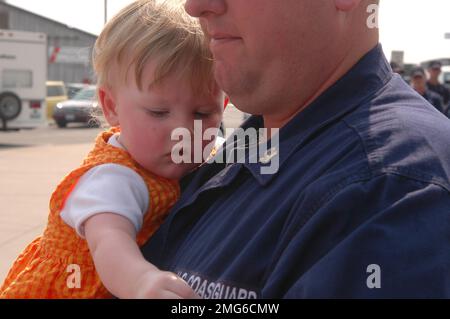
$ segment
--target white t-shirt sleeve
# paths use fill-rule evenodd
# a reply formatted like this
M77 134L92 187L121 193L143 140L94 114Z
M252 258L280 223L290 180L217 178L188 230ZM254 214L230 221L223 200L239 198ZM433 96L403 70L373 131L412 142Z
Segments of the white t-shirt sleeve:
M127 167L116 164L104 164L95 167L86 172L80 179L72 192L67 199L60 215L64 222L76 230L79 236L84 237L84 222L91 217L97 214L104 213L112 213L120 215L128 219L135 227L138 233L142 227L143 219L149 207L149 193L146 185L142 177L133 170Z

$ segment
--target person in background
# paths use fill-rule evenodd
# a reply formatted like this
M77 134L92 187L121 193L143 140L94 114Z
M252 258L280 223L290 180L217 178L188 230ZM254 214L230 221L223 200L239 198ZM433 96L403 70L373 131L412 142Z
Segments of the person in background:
M442 71L441 69L442 65L440 61L432 61L429 65L428 69L429 77L427 84L428 89L440 95L442 99L445 110L446 112L449 105L450 99L450 90L439 81L439 77Z
M427 87L427 82L425 70L420 67L416 67L418 68L413 69L411 75L411 85L414 89L417 92L429 102L438 110L442 113L445 114L444 104L442 99L440 95L434 92Z

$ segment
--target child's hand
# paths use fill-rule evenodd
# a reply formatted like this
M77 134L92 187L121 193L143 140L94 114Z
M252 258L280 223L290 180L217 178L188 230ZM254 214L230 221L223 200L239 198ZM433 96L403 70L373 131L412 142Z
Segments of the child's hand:
M139 279L136 286L134 298L141 299L199 299L199 297L184 280L172 273L153 269L144 273Z
M98 272L103 284L114 296L125 299L136 298L168 299L193 298L199 298L187 283L173 273L161 271L153 265L145 260L136 242L136 232L135 227L127 218L111 213L96 214L85 222L85 228L86 238Z

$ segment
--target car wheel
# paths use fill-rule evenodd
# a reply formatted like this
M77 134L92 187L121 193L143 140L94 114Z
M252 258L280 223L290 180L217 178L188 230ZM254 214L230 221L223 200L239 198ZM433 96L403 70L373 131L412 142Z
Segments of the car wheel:
M14 119L19 116L20 113L22 109L22 104L20 98L15 94L10 92L6 92L1 94L0 95L0 118L4 120L9 121Z
M60 128L65 128L67 126L67 122L63 121L59 120L61 121L56 121L57 126Z

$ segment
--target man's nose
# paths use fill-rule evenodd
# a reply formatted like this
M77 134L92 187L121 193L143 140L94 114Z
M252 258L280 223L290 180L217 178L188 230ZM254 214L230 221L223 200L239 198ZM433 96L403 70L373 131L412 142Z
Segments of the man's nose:
M185 4L185 9L188 14L194 17L199 17L197 18L203 17L214 14L219 15L223 14L226 10L226 5L225 0L187 0Z

